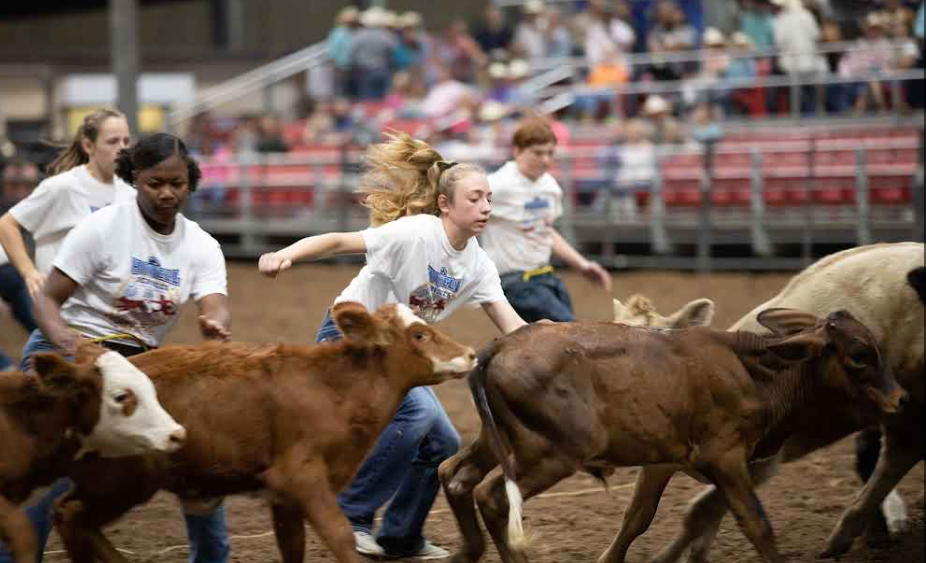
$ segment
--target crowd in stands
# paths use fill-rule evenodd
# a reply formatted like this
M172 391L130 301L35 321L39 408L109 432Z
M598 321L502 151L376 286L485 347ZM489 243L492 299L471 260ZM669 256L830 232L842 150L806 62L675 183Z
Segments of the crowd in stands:
M417 12L395 13L376 7L361 11L349 6L339 13L327 41L333 68L329 82L309 83L314 93L299 121L282 125L271 115L230 121L224 127L207 115L198 116L189 135L191 146L218 160L240 152L285 152L298 147L360 145L373 141L387 127L404 130L432 142L450 158L490 160L507 135L506 124L523 115L541 110L528 84L538 73L570 65L577 71L558 83L571 97L548 111L563 145L568 143L568 128L557 123L561 120L605 124L615 135L624 184L646 184L651 179L656 147L667 144L711 142L723 135L717 123L729 117L805 114L863 114L888 110L906 112L923 107L923 80L892 80L896 73L923 68L923 3L900 0L872 0L854 4L855 13L832 0L593 0L551 3L529 0L519 7L501 9L491 2L478 22L455 20L443 29L431 29ZM770 87L757 86L762 79L779 81ZM624 86L635 86L631 93L621 92Z

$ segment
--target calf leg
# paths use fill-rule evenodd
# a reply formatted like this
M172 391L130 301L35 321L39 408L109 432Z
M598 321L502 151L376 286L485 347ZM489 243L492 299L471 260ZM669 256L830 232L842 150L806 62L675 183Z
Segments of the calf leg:
M509 509L504 476L500 472L495 474L476 488L475 496L486 527L490 534L498 550L502 563L528 563L527 557L524 553L509 546L507 534ZM518 458L524 461L523 465L519 463L516 481L525 501L543 492L576 472L576 465L569 459L558 457L556 453L547 450L536 452L532 459Z
M901 533L907 528L908 518L905 503L895 489L890 494L881 505L881 509L873 514L872 520L867 524L865 534L870 544L876 544L887 535ZM871 479L877 464L882 447L882 434L880 426L872 426L860 432L856 439L856 470L863 483L867 483Z
M892 433L887 433L885 445L872 477L858 495L852 506L848 508L828 540L827 548L819 557L824 558L838 557L849 551L855 538L863 532L867 523L877 511L880 505L901 480L923 458L921 438L919 444L913 444Z
M714 481L723 494L731 511L735 516L740 527L766 563L784 563L784 559L779 553L773 531L761 502L756 495L744 456L732 455L713 468Z
M264 481L271 490L293 503L293 510L299 509L339 563L361 563L355 549L355 542L351 525L338 506L336 494L332 489L325 466L321 463L299 463L299 460L311 458L302 452L294 452L289 461L282 466L273 468L266 473ZM304 546L304 535L300 545L296 546L298 539L287 534L298 534L292 521L292 513L288 511L274 512L275 522L278 516L283 518L285 525L275 528L284 563L300 562L303 560Z
M278 547L283 559L283 563L303 563L305 550L305 516L297 506L279 503L273 503L271 509L273 518L275 535Z
M628 551L633 541L645 532L649 528L656 513L659 502L675 470L667 469L657 466L642 467L637 480L631 505L626 511L620 532L610 547L599 559L599 563L624 563Z
M0 539L11 553L14 563L33 563L37 560L38 540L33 525L27 516L14 505L0 495Z
M63 543L73 563L129 563L127 559L117 550L102 532L102 526L117 519L138 503L117 499L90 502L69 496L61 500L56 507L55 524Z
M478 522L473 492L476 487L497 464L488 450L483 434L472 444L440 465L439 476L442 483L444 492L458 525L463 539L463 545L460 551L453 556L452 563L474 563L480 560L486 549L485 539Z
M687 563L707 563L712 546L728 508L722 493L715 486L708 486L692 500L686 513L682 532L650 563L678 563L687 549L692 549ZM778 457L749 464L749 469L754 485L758 486L770 480L777 472L779 465Z

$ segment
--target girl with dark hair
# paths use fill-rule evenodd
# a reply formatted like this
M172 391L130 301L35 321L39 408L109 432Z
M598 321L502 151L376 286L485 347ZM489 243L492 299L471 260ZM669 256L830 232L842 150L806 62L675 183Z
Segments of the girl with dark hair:
M198 165L190 156L183 142L169 134L155 134L120 152L115 164L115 173L138 191L135 201L114 205L95 213L93 221L84 221L71 231L63 243L41 292L35 298L35 319L40 328L32 333L23 352L24 369L28 369L32 353L55 349L73 357L81 338L91 339L128 357L159 346L179 317L182 306L192 297L199 308L201 333L204 339L228 339L230 318L227 302L227 281L224 257L217 241L180 213L190 193L195 191L201 175ZM223 506L185 511L191 543L190 563L226 563L229 551ZM67 483L58 482L32 515L38 529L42 548L47 540L52 499L67 489ZM0 563L10 560L0 553Z
M134 199L135 193L130 186L114 175L114 165L117 153L129 145L130 135L127 121L121 112L108 109L100 109L85 117L73 140L48 167L48 177L25 199L12 208L0 218L0 242L10 261L26 282L30 295L35 299L52 267L52 262L66 235L85 218L95 211L111 204ZM35 242L35 262L30 258L20 229L30 232Z
M484 169L473 164L449 162L426 143L398 133L384 143L371 146L367 153L368 171L359 184L370 212L371 228L359 232L327 234L306 238L280 251L261 256L259 264L260 273L273 278L296 262L346 254L366 254L367 264L335 301L361 301L371 312L391 300L407 304L427 323L440 321L465 304L480 305L496 326L506 334L525 324L505 298L496 268L475 239L483 231L491 213L491 192ZM426 386L411 390L349 487L339 495L340 506L354 528L357 551L367 556L393 558L410 557L427 560L447 558L449 552L424 540L422 528L439 490L438 465L457 451L460 438L434 392ZM341 339L341 334L328 315L315 338L320 342ZM378 536L372 536L375 513L389 502Z

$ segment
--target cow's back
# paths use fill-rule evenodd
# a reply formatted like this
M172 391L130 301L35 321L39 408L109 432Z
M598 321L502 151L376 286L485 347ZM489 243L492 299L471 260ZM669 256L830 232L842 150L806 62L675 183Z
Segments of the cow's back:
M758 314L765 309L779 307L798 309L823 317L837 310L845 309L862 322L873 332L888 363L896 372L909 372L921 368L924 352L924 309L906 279L908 271L924 265L924 245L920 243L874 244L850 249L822 259L794 277L778 295L757 307L732 326L731 331L742 330L760 333L768 332L756 320Z

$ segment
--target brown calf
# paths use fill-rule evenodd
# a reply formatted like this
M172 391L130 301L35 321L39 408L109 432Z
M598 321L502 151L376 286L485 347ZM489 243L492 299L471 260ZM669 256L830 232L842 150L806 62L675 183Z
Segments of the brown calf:
M33 526L17 507L37 488L48 485L67 474L76 457L91 452L106 456L135 455L151 450L174 451L182 445L186 432L158 405L152 384L144 374L115 352L100 350L79 364L69 363L56 354L40 353L32 356L37 377L14 373L0 374L0 540L11 550L15 563L34 563L37 559L37 540Z
M189 430L187 446L171 456L148 456L127 460L88 460L77 465L72 474L76 486L57 508L57 526L74 563L127 561L102 534L101 528L165 488L186 501L263 490L269 493L277 540L284 563L301 563L304 559L306 518L340 563L358 562L351 526L338 507L335 495L347 484L411 388L462 377L476 365L475 351L444 336L415 317L407 307L392 304L371 315L358 303L338 303L332 316L345 337L341 342L313 346L230 344L167 347L131 358L150 376L166 409Z
M778 336L764 337L749 333L729 333L700 328L677 331L634 328L607 323L580 323L526 327L495 342L480 354L480 366L469 379L483 424L483 432L474 444L441 466L441 479L465 539L463 551L455 556L454 563L477 562L486 548L473 511L473 494L504 563L526 563L520 514L522 498L533 497L581 469L599 477L612 467L644 466L619 536L599 562L623 563L631 542L648 528L664 488L677 470L717 485L751 541L767 563L781 563L773 534L746 469L749 459L773 455L807 412L824 408L832 401L854 401L861 410L895 412L906 395L883 364L870 331L843 311L823 320L796 311L767 310L759 319ZM481 483L500 460L503 473Z

